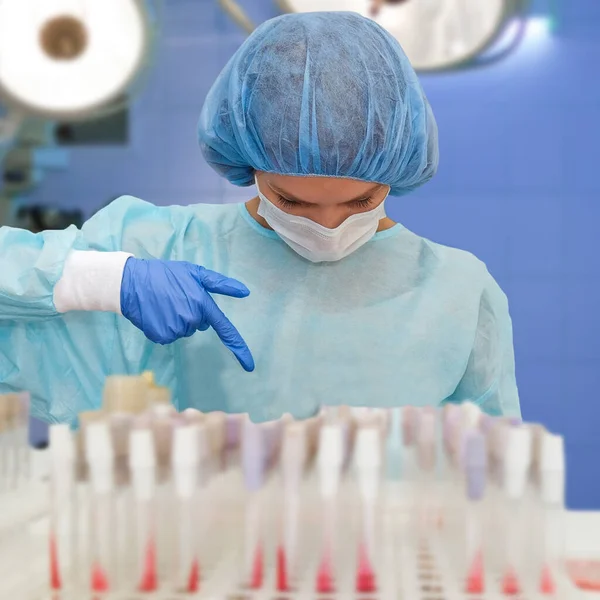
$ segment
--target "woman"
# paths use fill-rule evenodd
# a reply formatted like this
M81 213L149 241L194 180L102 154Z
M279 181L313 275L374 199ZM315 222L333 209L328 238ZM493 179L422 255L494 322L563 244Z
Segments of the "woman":
M0 238L3 266L0 278L0 392L24 388L32 391L34 415L53 421L71 421L79 411L97 407L106 375L153 370L159 383L170 387L177 407L249 413L254 420L270 420L286 412L305 418L327 403L369 406L434 405L471 399L489 413L519 416L510 321L506 299L482 263L467 253L428 242L385 217L385 198L405 194L428 181L437 170L438 154L436 123L416 76L398 43L374 22L351 13L288 14L263 24L237 51L208 93L198 127L203 156L215 170L239 187L257 184L259 195L245 204L159 208L132 197L121 197L78 229L38 234L4 228Z

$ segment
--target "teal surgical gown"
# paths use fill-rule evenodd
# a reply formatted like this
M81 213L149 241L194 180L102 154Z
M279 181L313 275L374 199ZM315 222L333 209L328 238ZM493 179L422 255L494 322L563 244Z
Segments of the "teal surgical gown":
M300 418L314 414L322 404L381 407L434 405L471 400L491 415L521 415L515 378L511 321L506 298L483 264L469 253L435 244L398 225L377 234L367 244L340 262L313 264L298 256L272 231L262 228L249 214L244 204L158 207L132 197L121 197L90 219L83 227L37 234L8 228L0 228L0 392L30 390L33 415L51 422L74 422L77 412L98 408L106 376L154 371L157 382L170 388L178 410L193 407L203 411L248 412L253 420L271 420L287 412ZM241 333L254 355L256 370L246 373L211 329L165 346L153 344L124 317L112 313L88 312L57 313L53 303L53 289L61 274L65 259L71 250L126 251L139 258L190 261L244 282L252 292L246 300L215 296L215 300Z

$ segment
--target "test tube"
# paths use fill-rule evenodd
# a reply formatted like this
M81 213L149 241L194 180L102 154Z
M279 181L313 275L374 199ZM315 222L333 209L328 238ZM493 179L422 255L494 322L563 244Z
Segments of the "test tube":
M223 468L224 464L224 454L226 442L226 415L221 412L213 412L206 414L205 419L210 447L210 460L211 474L215 474Z
M7 490L10 486L11 460L12 458L11 446L12 440L11 431L13 407L13 394L0 395L0 491Z
M49 433L51 468L51 486L50 534L49 543L50 573L50 586L52 590L63 590L70 594L78 572L77 558L79 554L77 544L77 515L74 492L75 456L75 448L73 436L69 426L65 424L55 424L50 427ZM68 576L69 570L72 576Z
M130 550L130 546L134 537L131 530L132 522L125 517L129 508L130 492L129 485L130 471L128 462L129 442L129 433L132 427L134 417L147 408L149 386L154 384L150 373L139 376L117 375L107 377L103 391L102 410L108 416L112 438L114 458L114 482L116 487L114 496L114 507L117 520L125 525L118 528L115 533L115 550L118 555L126 555ZM123 570L124 566L120 560L113 575L115 585L119 585L118 579L122 576L127 576L127 572Z
M177 414L173 406L165 405L155 405L150 412L151 425L154 436L154 441L157 458L157 474L158 482L163 483L169 479L171 464L171 455L173 435L173 431L177 421Z
M108 413L108 421L111 434L114 457L114 505L116 518L120 525L115 532L115 551L118 556L130 556L135 539L134 522L130 517L132 494L130 483L131 468L130 463L130 433L134 424L134 415L130 413L118 412ZM123 561L117 561L114 575L115 585L120 586L130 575L131 571ZM137 428L142 426L136 422ZM138 422L143 418L137 417Z
M86 445L86 453L92 488L92 499L90 531L91 581L91 590L95 592L106 592L114 588L114 567L115 553L114 534L116 525L115 521L114 498L114 481L113 477L114 457L109 426L104 422L92 422L87 426L85 439Z
M499 488L504 488L505 470L505 463L509 434L511 427L506 422L498 421L489 433L489 448L492 471L495 482Z
M436 457L435 451L436 429L435 412L423 410L420 415L418 423L416 444L417 454L417 462L419 469L419 485L420 491L418 503L420 513L419 520L421 531L421 535L428 535L429 526L434 522L434 516L436 512L434 502L435 501L433 488L435 475Z
M244 424L242 439L242 467L245 486L249 496L246 504L245 527L245 548L244 581L251 589L258 589L262 587L263 581L263 524L261 491L263 487L265 478L266 452L263 430L260 425L254 423L247 419Z
M375 569L377 562L375 551L377 546L376 531L376 516L381 470L381 436L382 432L380 427L359 427L355 444L355 459L362 504L362 533L359 547L356 586L357 593L371 593L376 591L377 581Z
M30 454L28 437L30 396L27 392L11 395L12 399L10 432L11 442L11 450L12 458L10 462L11 471L10 474L10 485L14 490L22 479L28 480L30 473Z
M264 431L267 464L270 466L274 465L277 461L282 441L283 425L283 421L280 419L278 420L266 422L261 425Z
M481 420L483 414L479 406L471 402L464 402L458 406L460 415L458 427L454 431L453 446L455 460L460 472L464 464L464 458L463 453L465 449L465 441L468 433L479 428Z
M225 434L226 442L226 449L231 450L239 446L241 435L241 430L244 418L244 415L240 414L227 414L226 417Z
M490 535L488 539L492 542L488 545L488 562L493 571L500 571L504 568L505 552L503 545L506 538L506 527L505 520L507 516L506 510L505 477L505 460L507 443L510 426L502 420L497 419L487 435L489 483L488 489L489 513L490 517L489 524ZM490 518L496 514L498 518Z
M7 486L8 474L8 442L7 438L8 422L9 402L8 395L2 394L0 396L0 492L4 490Z
M563 589L559 590L562 581L566 579L564 572L564 534L565 528L564 511L565 467L564 442L562 436L546 433L543 437L541 445L540 466L540 492L543 508L542 558L540 576L538 584L540 593L546 595L552 595L558 592L559 597L563 597Z
M444 498L444 490L448 489L450 474L448 462L448 457L446 453L444 435L444 412L436 409L435 414L435 473L435 480L433 484L434 489L433 494L433 512L432 517L434 526L439 530L443 527L444 521L444 510L446 503L446 498Z
M336 574L334 568L336 520L336 503L344 458L344 436L342 428L339 424L327 424L321 428L317 460L318 464L320 493L322 502L322 535L319 566L316 581L316 592L321 593L332 593L335 589Z
M23 430L26 425L28 416L23 405L23 395L19 393L9 394L10 399L9 406L9 414L8 423L11 454L9 479L11 487L15 488L18 482L20 451L20 445L24 439Z
M403 411L403 438L406 446L411 447L415 445L416 441L418 426L418 410L412 406L406 406Z
M306 428L307 444L307 450L308 454L307 459L307 466L310 464L316 455L318 446L319 436L320 429L324 421L324 415L320 413L318 415L305 420L303 422Z
M417 437L419 412L414 406L406 406L403 410L403 442L404 446L403 459L403 476L406 483L404 488L403 501L406 510L411 513L418 511L418 484L417 480L418 470L416 450L416 443ZM418 527L418 521L411 520L410 527Z
M159 578L171 575L173 558L175 554L176 534L169 520L173 507L172 470L172 457L174 430L181 425L186 423L186 419L179 415L173 406L160 404L149 408L148 413L153 433L157 464L156 475L157 480L156 495L156 508L158 516L157 533L157 546L161 551L161 556L167 557L165 561L159 561Z
M531 430L532 443L531 448L531 458L527 489L525 494L526 502L525 510L527 514L525 518L528 522L531 535L529 536L527 552L532 556L536 565L542 560L540 539L543 539L543 508L541 498L541 456L543 440L547 432L545 428L540 424L528 423L524 426Z
M290 582L295 577L297 566L296 562L297 556L299 516L300 506L300 490L307 454L306 428L302 422L287 424L284 432L280 461L283 485L283 499L282 540L278 552L278 591L289 591Z
M109 415L109 420L112 439L115 462L115 483L119 486L126 485L129 481L130 470L128 464L129 444L130 434L134 421L134 414L115 412Z
M402 479L403 465L403 455L404 451L402 422L403 418L402 413L402 408L393 408L391 414L390 426L387 434L386 443L386 478L392 481L399 481Z
M143 423L141 428L136 428L131 431L129 439L129 463L133 488L135 505L136 535L136 576L135 589L144 592L153 592L158 588L156 527L157 523L156 492L156 454L152 430Z
M176 578L178 591L182 592L193 593L198 591L200 579L200 566L196 539L197 531L196 512L197 508L195 504L198 481L200 456L199 451L199 426L190 425L175 429L172 459L177 505L176 513L178 522L178 554Z
M452 535L453 529L457 529L455 534L459 534L460 522L460 512L464 504L464 479L462 459L462 447L464 434L463 425L464 418L460 406L450 404L444 415L443 430L444 445L446 449L447 463L448 468L446 472L447 495L444 510L444 522L447 535Z
M450 460L452 465L455 447L454 441L456 429L460 427L461 416L460 409L456 404L446 404L444 408L442 419L443 423L443 440L446 453Z
M486 484L487 456L486 440L480 431L475 430L468 433L465 444L466 495L467 501L465 514L466 524L465 538L466 546L466 593L471 594L483 594L485 590L484 567L483 531L485 519L483 512L485 506L484 497Z
M527 570L526 560L528 558L522 550L526 545L525 537L527 530L527 524L524 518L525 514L523 500L526 488L531 456L531 431L524 427L508 428L504 467L505 517L503 522L505 526L506 538L502 590L505 595L517 595L522 588Z
M199 469L199 485L202 487L206 487L210 480L211 476L211 452L208 429L205 423L197 423L198 430L199 434L198 445Z
M355 432L359 423L362 423L363 416L369 412L369 409L343 406L330 407L324 415L324 422L329 425L333 425L339 427L342 433L343 453L342 472L351 466L352 458L352 451Z

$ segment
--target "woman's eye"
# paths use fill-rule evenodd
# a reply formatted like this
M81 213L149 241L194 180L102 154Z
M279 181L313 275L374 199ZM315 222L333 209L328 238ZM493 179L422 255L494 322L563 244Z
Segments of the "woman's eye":
M289 208L294 208L298 207L302 204L296 201L290 200L281 196L277 196L277 201L282 207ZM360 199L362 200L355 201L348 205L358 209L367 208L372 204L372 198Z
M369 207L372 203L372 199L370 198L366 198L368 199L364 199L356 201L353 205L358 208L365 208Z
M287 199L280 196L277 196L277 200L278 202L281 206L290 208L293 207L298 206L298 203L294 201L290 200Z

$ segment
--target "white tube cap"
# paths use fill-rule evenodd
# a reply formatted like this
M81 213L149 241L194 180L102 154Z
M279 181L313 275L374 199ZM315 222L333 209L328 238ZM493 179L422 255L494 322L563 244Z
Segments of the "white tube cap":
M280 461L284 483L291 485L298 485L305 464L307 453L307 448L306 429L303 423L297 422L286 425L284 434Z
M129 440L129 464L131 469L142 468L152 468L156 466L156 454L153 433L151 429L144 429L140 428L131 430Z
M381 450L382 443L381 438L382 433L380 429L375 427L364 427L358 429L356 436L354 453L355 463L358 469L376 469L380 467L382 459Z
M565 482L565 462L564 441L562 436L546 433L543 437L541 442L540 467L540 493L543 502L549 504L561 504L564 502Z
M364 500L369 501L373 501L376 497L378 492L381 462L381 439L382 431L377 427L367 427L358 429L355 445L355 462L358 473L359 486Z
M174 428L173 443L172 453L171 457L173 468L176 468L181 465L192 465L197 466L200 460L199 443L199 427L196 425L187 425Z
M531 430L525 427L510 427L507 432L507 442L505 451L504 472L504 486L507 496L514 499L519 498L524 494L531 462L532 444L532 434Z
M68 489L73 481L75 474L74 466L75 464L75 442L73 434L70 429L69 425L63 424L55 424L50 426L49 431L49 441L51 474L53 485L58 489Z
M156 473L156 454L153 433L151 429L135 429L130 432L129 443L129 463L134 491L135 495L140 499L145 500L151 500L154 496Z
M191 498L195 492L198 482L200 456L199 449L199 426L191 425L176 428L174 432L172 458L172 462L176 492L182 498Z
M342 465L344 452L343 443L343 431L341 425L324 425L321 429L320 433L318 461L319 465L325 467L339 467Z
M329 424L322 427L320 433L319 450L317 459L320 473L320 483L322 496L332 496L337 492L341 475L341 470L344 458L344 440L342 426Z
M89 467L92 486L96 493L107 493L112 491L114 486L114 453L109 425L105 422L93 422L87 425L85 438L86 448L86 456Z
M75 446L72 432L69 425L65 424L52 424L49 429L49 443L50 453L53 464L59 463L62 467L66 461L73 461L75 456Z

